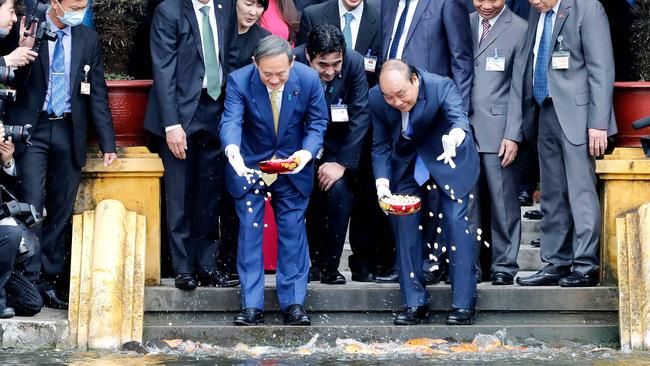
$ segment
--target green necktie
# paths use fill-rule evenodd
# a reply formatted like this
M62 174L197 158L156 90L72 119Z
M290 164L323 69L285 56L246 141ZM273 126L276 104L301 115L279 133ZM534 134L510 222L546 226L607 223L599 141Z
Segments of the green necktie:
M204 6L199 9L203 13L202 25L204 60L204 64L206 72L207 82L207 90L208 94L212 99L217 100L221 93L221 82L219 73L220 69L220 65L216 56L215 41L209 18L210 6Z

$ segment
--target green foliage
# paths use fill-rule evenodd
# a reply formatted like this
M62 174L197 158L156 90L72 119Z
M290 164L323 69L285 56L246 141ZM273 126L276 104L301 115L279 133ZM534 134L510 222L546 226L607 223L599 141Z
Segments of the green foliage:
M94 20L96 29L100 37L102 44L104 61L107 73L112 73L114 77L120 74L126 75L129 55L133 46L134 42L135 31L139 23L145 15L146 9L146 0L96 0L93 4Z
M633 20L630 26L629 48L633 59L631 65L633 77L639 80L650 81L650 0L637 0L637 6L633 10Z

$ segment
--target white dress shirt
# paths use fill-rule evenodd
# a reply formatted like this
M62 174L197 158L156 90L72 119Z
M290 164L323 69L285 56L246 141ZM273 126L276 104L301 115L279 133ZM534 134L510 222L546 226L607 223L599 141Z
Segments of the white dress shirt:
M351 11L348 11L343 4L343 0L339 0L338 5L340 17L340 22L341 30L343 30L346 24L344 15L349 12L353 15L353 19L350 23L352 40L352 46L348 47L353 49L355 48L357 39L364 6L364 2L362 1L359 6Z
M544 28L544 24L545 20L548 15L548 11L547 13L541 14L537 24L536 35L533 53L534 55L533 64L533 68L535 67L537 60L537 55L539 48L542 35ZM551 23L554 29L554 27L561 1L559 0L556 4L552 9L554 11ZM552 43L553 45L553 40ZM534 76L534 71L533 74Z
M200 33L203 56L205 54L205 50L203 47L203 13L199 10L204 6L210 6L209 18L210 24L215 42L215 51L218 62L219 62L219 44L217 23L214 11L214 1L212 0L205 4L202 3L198 0L192 0L192 2ZM207 70L204 71L202 88L207 89ZM165 128L166 133L181 126L179 123ZM219 69L219 75L222 86L224 83L222 66Z
M407 135L408 128L409 122L410 112L400 112L401 114L401 133L402 137L403 137L408 140L411 140L411 137Z
M417 5L419 0L410 0L409 7L404 27L399 43L396 55L396 59L401 59L403 52L406 40L414 15ZM402 12L405 7L405 0L399 0L399 2L396 15L395 16L394 24L389 43L389 48L392 44ZM390 54L390 48L387 53L387 55Z
M482 23L484 18L479 14L478 21L478 37L479 43L483 32L483 28ZM500 12L494 17L488 20L488 21L490 25L490 32L494 25L505 9L505 5ZM489 35L489 30L488 33Z

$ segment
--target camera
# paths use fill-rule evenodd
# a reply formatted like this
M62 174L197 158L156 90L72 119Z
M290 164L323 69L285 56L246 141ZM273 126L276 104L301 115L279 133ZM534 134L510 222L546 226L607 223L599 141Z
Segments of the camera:
M0 66L0 83L8 85L9 84L14 80L14 72L11 68L3 66ZM15 91L14 93L14 100L15 98Z
M25 27L26 30L23 36L30 36L29 30L34 22L38 24L36 32L34 35L35 41L32 50L38 53L43 42L46 41L56 41L56 33L50 30L49 26L47 24L45 16L48 10L49 0L36 0L30 12L30 14L26 16Z

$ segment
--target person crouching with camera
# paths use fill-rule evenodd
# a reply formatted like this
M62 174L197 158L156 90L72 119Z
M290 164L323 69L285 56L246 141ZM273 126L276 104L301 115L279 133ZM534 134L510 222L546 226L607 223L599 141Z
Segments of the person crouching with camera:
M43 302L38 290L22 273L26 261L39 253L39 241L28 229L24 222L34 225L41 221L33 206L18 202L9 190L15 183L17 171L13 156L15 148L10 136L5 136L5 128L0 123L0 162L2 166L0 170L0 318L10 318L16 315L31 316L40 312Z

